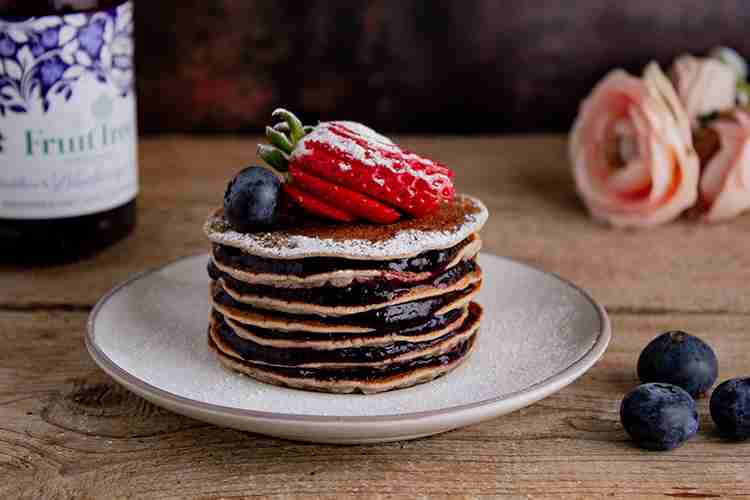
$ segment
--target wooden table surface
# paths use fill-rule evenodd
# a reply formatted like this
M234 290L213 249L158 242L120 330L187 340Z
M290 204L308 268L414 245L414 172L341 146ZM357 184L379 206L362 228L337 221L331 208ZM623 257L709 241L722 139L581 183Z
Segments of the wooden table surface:
M226 182L236 170L254 160L255 138L202 138L168 137L141 141L142 190L137 231L130 238L94 258L70 266L30 270L0 268L0 498L68 499L91 498L420 498L494 496L508 495L523 498L738 498L750 496L750 444L725 443L715 432L704 399L700 400L701 431L688 445L669 453L645 452L631 445L619 423L618 410L622 395L637 383L634 368L639 351L651 338L668 329L685 329L711 342L720 359L720 379L750 373L750 214L724 225L708 226L682 222L647 231L617 231L590 221L574 195L562 136L502 138L406 137L402 141L410 148L434 157L455 168L459 190L482 197L492 214L483 234L486 250L524 261L561 275L586 288L606 306L613 320L614 340L602 360L575 384L531 407L483 424L416 441L349 447L302 444L211 426L164 411L119 388L93 364L83 345L87 314L100 295L132 274L208 248L200 229L204 216L219 203Z

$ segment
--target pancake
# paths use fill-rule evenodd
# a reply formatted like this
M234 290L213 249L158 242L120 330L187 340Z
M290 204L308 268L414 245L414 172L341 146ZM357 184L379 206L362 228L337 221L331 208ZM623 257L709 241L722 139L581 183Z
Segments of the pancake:
M274 300L296 305L303 304L328 308L335 307L359 308L396 303L404 297L420 297L422 293L437 288L447 290L463 280L466 276L477 272L477 264L471 259L420 282L414 283L405 283L397 279L373 278L356 280L345 286L337 286L326 284L319 286L305 286L301 285L283 286L245 283L217 269L211 262L208 266L208 275L215 280L220 280L226 291L238 301L259 305L259 301ZM300 312L307 312L313 309L307 309ZM291 313L301 309L296 308Z
M451 351L476 333L482 313L481 306L472 302L463 321L436 338L419 342L410 340L393 342L386 345L346 347L334 349L314 349L301 342L294 348L281 348L259 344L238 335L219 313L212 312L210 319L210 334L216 346L225 354L234 358L262 365L330 369L366 367L384 367L391 364L403 363L417 358L430 356L435 357Z
M213 247L207 268L211 283L211 312L207 334L209 346L224 366L267 383L305 390L339 393L374 393L421 384L448 373L466 359L475 344L483 309L472 301L482 285L482 272L475 259L482 245L478 233L489 215L483 203L469 196L457 195L452 202L443 204L435 212L420 218L407 217L386 225L359 221L343 224L302 217L282 221L270 231L242 233L235 231L218 208L208 219L203 228Z
M269 232L241 233L234 230L226 220L221 208L209 217L204 226L204 232L213 243L237 248L250 255L272 259L294 259L316 257L330 257L357 260L389 260L413 257L425 252L453 247L481 229L488 217L488 210L478 199L464 195L457 195L452 203L443 205L439 210L427 216L419 218L404 218L392 224L382 225L364 223L336 224L321 222L314 222L296 227L280 229Z
M375 310L437 296L465 289L470 286L481 281L482 276L478 266L475 270L468 273L459 279L445 286L433 285L416 286L405 290L395 298L386 302L368 303L361 305L350 305L332 306L313 304L307 302L274 298L265 295L249 294L244 294L233 289L231 285L222 278L218 280L225 292L237 302L263 309L294 314L328 316L348 316Z
M385 345L399 341L420 342L435 339L453 330L462 324L468 315L467 307L454 309L443 315L434 316L422 324L402 329L384 332L371 331L358 333L340 332L316 332L272 330L242 324L226 317L223 319L239 337L249 340L261 345L270 346L278 348L296 348L302 345L307 348L323 350L367 346L374 346Z
M475 333L479 326L482 310L478 304L472 303L467 310L454 321L443 327L431 331L432 335L427 338L405 336L401 339L393 340L388 336L371 345L341 345L340 341L336 344L327 345L322 349L312 346L308 341L300 340L295 344L281 347L265 344L260 344L239 334L234 325L215 311L211 312L212 332L215 342L225 354L254 363L281 366L295 366L317 368L331 368L365 366L381 366L429 355L435 356L448 351Z
M214 244L212 250L212 263L218 270L246 283L318 286L329 284L335 286L347 286L354 280L359 280L368 278L397 279L403 282L417 282L427 280L435 274L453 267L465 260L473 259L481 248L481 241L475 233L451 248L424 252L409 258L385 260L357 260L329 257L314 257L303 259L273 259L254 256L232 247Z
M239 360L223 354L209 335L208 341L210 349L216 353L220 362L228 368L247 375L261 382L304 390L335 393L351 393L358 392L369 394L404 388L431 381L453 370L467 358L475 342L476 334L452 350L439 356L418 358L405 363L393 364L381 369L365 368L352 368L341 370L330 370L306 368L283 368L257 364Z
M227 317L240 323L269 329L291 331L329 332L333 333L344 332L392 331L422 324L434 316L443 314L454 309L466 306L479 291L482 282L476 282L463 289L450 292L437 296L405 303L385 306L377 309L341 317L333 316L321 316L314 314L295 314L258 308L235 300L217 283L212 286L212 303L214 308Z

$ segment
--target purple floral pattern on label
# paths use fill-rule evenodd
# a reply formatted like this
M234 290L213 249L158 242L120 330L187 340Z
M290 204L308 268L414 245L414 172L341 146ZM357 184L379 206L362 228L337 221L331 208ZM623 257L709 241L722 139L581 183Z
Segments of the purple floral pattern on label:
M45 114L57 99L68 100L73 96L76 82L85 74L93 75L99 82L113 85L120 96L126 96L133 92L134 80L133 55L133 2L127 2L113 9L104 11L32 18L14 21L0 19L0 117L10 113L26 113L34 102L40 102Z

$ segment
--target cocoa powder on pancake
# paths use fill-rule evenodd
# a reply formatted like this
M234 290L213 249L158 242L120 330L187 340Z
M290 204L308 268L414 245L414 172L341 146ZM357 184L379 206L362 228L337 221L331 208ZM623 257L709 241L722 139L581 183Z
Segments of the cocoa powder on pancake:
M320 256L327 256L352 259L394 259L412 256L431 250L452 247L480 230L489 215L485 206L478 200L469 196L458 195L451 204L446 204L433 214L420 218L405 218L388 226L361 222L342 224L309 221L298 226L281 228L268 232L242 233L233 230L223 216L223 209L218 209L207 221L204 227L205 233L212 242L238 248L251 255L281 259L289 259Z
M443 231L450 232L456 229L463 223L466 216L478 213L480 209L468 200L461 198L450 204L444 204L438 211L421 218L404 218L392 224L385 225L361 222L349 224L329 224L325 223L297 228L294 233L300 235L325 239L344 240L360 239L370 241L374 243L390 239L400 232L406 230L433 231Z

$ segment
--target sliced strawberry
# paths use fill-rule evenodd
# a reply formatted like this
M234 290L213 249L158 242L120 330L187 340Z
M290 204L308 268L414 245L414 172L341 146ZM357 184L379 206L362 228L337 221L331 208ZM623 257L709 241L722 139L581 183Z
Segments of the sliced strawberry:
M402 216L399 212L367 196L310 174L296 166L292 165L289 170L295 185L312 194L324 199L337 206L344 206L349 213L377 223L384 224L393 223Z
M298 142L290 157L292 165L320 178L325 179L396 207L412 215L420 217L436 211L441 201L450 201L455 193L451 179L452 173L443 165L404 150L374 133L369 133L361 127L356 129L342 122L328 122L320 124Z
M314 215L328 219L347 222L351 222L357 218L355 216L345 211L330 205L314 195L302 190L295 184L283 183L282 188L288 196L292 198L295 202L305 210Z

